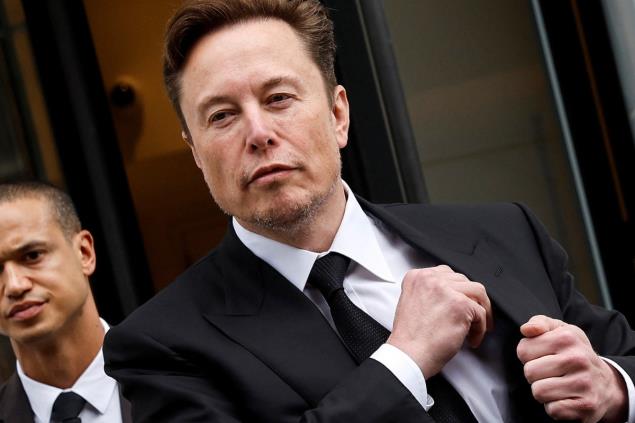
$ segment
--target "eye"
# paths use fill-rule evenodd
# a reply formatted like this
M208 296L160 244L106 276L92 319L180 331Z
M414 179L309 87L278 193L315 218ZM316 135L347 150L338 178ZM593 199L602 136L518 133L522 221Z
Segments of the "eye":
M23 256L23 260L28 263L36 262L40 259L42 258L43 252L39 250L31 250L33 251L29 251Z
M210 118L210 122L213 123L217 123L221 122L226 119L230 116L230 113L226 111L221 111L214 113Z
M268 103L271 104L280 103L285 102L285 101L290 99L291 97L290 95L282 93L278 93L271 95L268 99Z

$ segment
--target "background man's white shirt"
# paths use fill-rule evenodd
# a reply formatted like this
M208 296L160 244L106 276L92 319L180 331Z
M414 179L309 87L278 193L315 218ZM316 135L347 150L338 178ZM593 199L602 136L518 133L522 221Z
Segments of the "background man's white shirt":
M101 348L91 363L71 388L63 390L34 380L25 374L18 361L16 365L18 376L22 383L35 417L34 423L50 423L53 404L60 393L68 391L75 392L84 398L87 402L79 416L83 423L122 423L120 399L118 385L114 379L104 373L104 360ZM102 318L101 322L106 332L110 329L108 325Z

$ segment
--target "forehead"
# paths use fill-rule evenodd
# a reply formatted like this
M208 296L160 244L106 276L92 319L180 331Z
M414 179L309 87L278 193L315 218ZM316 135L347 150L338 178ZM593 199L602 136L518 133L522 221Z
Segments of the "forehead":
M59 226L53 217L47 200L35 197L24 198L5 202L0 202L0 246L4 248L27 239L35 237L49 237L54 234L61 233Z
M194 46L186 62L182 76L182 93L184 97L198 97L204 95L203 90L219 91L240 83L255 83L269 79L272 75L289 74L304 76L308 73L312 75L320 75L317 67L311 59L300 37L290 25L278 19L256 19L245 22L226 26L205 36Z

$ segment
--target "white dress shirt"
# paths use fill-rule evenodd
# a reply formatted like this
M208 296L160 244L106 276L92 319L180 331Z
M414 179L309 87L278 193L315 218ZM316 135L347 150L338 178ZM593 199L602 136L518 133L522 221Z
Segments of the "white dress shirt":
M35 381L26 375L18 362L16 364L18 376L22 383L35 417L34 423L50 423L53 404L61 392L72 391L78 394L86 400L86 404L79 415L83 423L122 423L120 400L118 386L115 380L104 373L104 360L101 348L97 355L71 388L67 389L61 389ZM102 318L101 322L106 332L110 328Z
M306 284L309 274L316 259L333 251L349 257L351 261L344 283L344 290L354 304L367 313L385 327L391 331L397 303L401 292L401 282L406 272L414 268L429 267L433 264L378 221L366 215L348 187L344 183L347 194L347 201L343 219L329 250L319 253L298 249L251 232L243 227L234 219L233 225L239 239L257 256L273 267L314 302L335 329L328 305L318 290ZM486 337L477 351L464 347L445 366L442 372L463 398L479 422L510 421L507 389L502 364L502 349L498 346L496 337ZM406 354L392 345L384 344L371 357L386 366L403 384L427 411L435 402L427 393L424 375L414 361ZM616 367L625 378L629 392L629 423L635 422L635 389L631 380L619 366L607 360Z

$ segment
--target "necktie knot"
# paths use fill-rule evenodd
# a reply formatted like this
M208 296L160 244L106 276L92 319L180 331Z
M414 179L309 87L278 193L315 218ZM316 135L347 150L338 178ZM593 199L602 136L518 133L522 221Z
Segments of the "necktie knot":
M316 260L308 278L308 282L319 290L326 299L330 298L334 291L343 288L343 282L350 260L349 258L338 253L332 252Z
M369 357L389 336L389 331L356 306L348 297L343 289L343 282L349 263L350 259L338 253L332 252L316 261L309 276L308 282L321 292L329 306L333 321L341 338L355 360L360 363Z
M78 416L87 401L76 393L71 391L68 392L62 392L54 402L51 417L51 422L60 423L80 423L81 421Z

